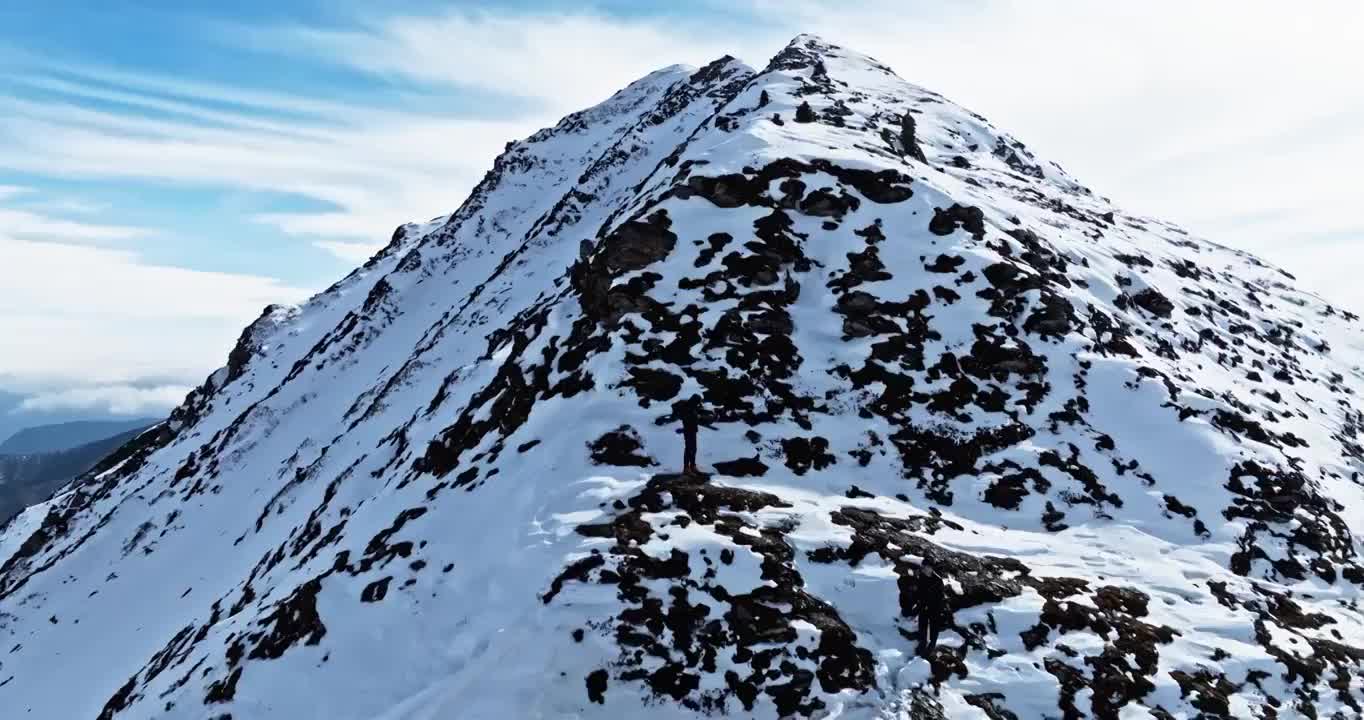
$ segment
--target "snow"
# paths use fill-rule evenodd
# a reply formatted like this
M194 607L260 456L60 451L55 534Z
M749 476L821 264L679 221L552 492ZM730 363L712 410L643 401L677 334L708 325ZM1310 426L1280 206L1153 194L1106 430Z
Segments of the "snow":
M299 308L269 308L160 434L145 434L120 464L17 516L0 536L0 705L20 716L132 718L427 718L779 716L786 701L822 718L987 718L989 702L1018 716L1195 717L1209 699L1185 688L1190 674L1224 679L1229 715L1358 714L1364 639L1358 558L1364 503L1355 396L1364 386L1358 319L1303 291L1256 259L1119 210L973 113L896 77L872 59L803 35L762 73L727 58L699 70L674 65L644 77L606 101L512 145L457 212L400 228L388 249ZM951 596L1000 595L957 607L932 659L915 658L916 619L903 616L902 595L926 554L947 562ZM700 437L702 467L754 457L767 468L755 477L673 478L681 455L670 402L700 392L719 417ZM854 200L827 214L784 200L784 173L733 204L716 202L687 181L757 173L792 159L806 199L820 189ZM673 246L637 269L609 270L621 226L665 212ZM1115 657L1135 669L1149 650L1152 664L1114 685L1137 696L1108 711L1094 668ZM880 203L848 171L891 171L910 178L911 197ZM650 300L608 320L594 315L581 282L595 272L616 302ZM946 234L929 229L955 204L981 209L980 238L958 217ZM926 165L902 153L899 118L912 112ZM622 427L639 447L597 449ZM1316 678L1289 671L1287 661L1324 664ZM1058 331L1041 331L1055 307L1068 311ZM772 237L757 230L773 216L790 222ZM807 102L818 121L793 120Z

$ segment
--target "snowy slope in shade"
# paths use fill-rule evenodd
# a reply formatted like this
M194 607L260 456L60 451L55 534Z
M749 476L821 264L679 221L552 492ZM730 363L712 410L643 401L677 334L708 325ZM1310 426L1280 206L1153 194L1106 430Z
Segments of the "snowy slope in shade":
M1359 527L1363 527L1359 319L1295 288L1291 278L1247 255L1200 240L1169 224L1124 213L978 116L898 78L873 60L802 35L759 73L728 57L699 70L672 67L644 77L604 103L510 146L454 215L402 228L376 258L301 308L267 308L220 369L156 432L140 438L60 496L17 517L0 536L0 707L39 718L683 718L706 714L864 718L1029 718L1358 717L1364 700ZM949 567L954 622L930 660L913 659L910 577L924 555ZM701 442L708 483L668 476L681 458L669 404L698 391L718 418ZM916 119L913 143L901 133L905 113Z

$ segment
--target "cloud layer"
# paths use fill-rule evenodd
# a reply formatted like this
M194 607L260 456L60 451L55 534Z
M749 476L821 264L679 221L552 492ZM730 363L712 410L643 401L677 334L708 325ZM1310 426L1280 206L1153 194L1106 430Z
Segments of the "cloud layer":
M187 386L170 385L146 388L123 385L83 388L73 388L52 392L42 392L26 398L20 404L18 411L50 412L55 411L87 411L105 414L131 417L154 416L180 403L191 388Z
M212 369L223 363L224 354L245 321L270 302L303 300L309 291L288 286L266 277L197 271L145 263L132 251L17 237L0 230L0 373L0 389L30 394L17 411L88 410L92 414L146 414L171 408Z

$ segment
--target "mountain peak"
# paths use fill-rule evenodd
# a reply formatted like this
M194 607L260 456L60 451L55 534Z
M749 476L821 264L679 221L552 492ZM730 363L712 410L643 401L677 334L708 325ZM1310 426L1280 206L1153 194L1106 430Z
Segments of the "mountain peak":
M894 74L888 67L868 56L830 42L815 34L804 33L796 36L769 62L768 70L785 69L789 70L817 66L822 59L831 59L860 64L872 67L889 74Z
M800 33L793 37L786 45L784 50L797 49L815 53L826 52L830 52L843 49L825 40L823 37L813 33Z
M842 46L833 43L814 33L802 33L795 36L788 42L783 51L794 49L814 54L843 54L851 52Z
M399 228L383 252L299 309L271 308L245 331L228 361L155 432L145 433L52 499L26 510L0 536L0 705L37 717L170 718L835 717L1070 717L1356 717L1364 704L1361 536L1364 508L1359 317L1323 302L1262 261L1112 206L983 118L849 50L801 35L759 72L729 57L700 68L667 68L509 147L453 214ZM684 435L695 432L699 472L683 472Z

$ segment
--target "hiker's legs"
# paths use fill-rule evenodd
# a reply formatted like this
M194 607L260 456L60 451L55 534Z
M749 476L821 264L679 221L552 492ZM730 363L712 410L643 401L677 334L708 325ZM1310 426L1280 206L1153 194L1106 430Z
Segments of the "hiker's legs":
M684 455L683 472L693 472L697 470L696 466L697 444L695 435L691 434L685 434L684 439Z
M926 657L932 651L936 645L939 630L937 620L934 614L929 612L922 612L919 617L919 636L918 655Z

